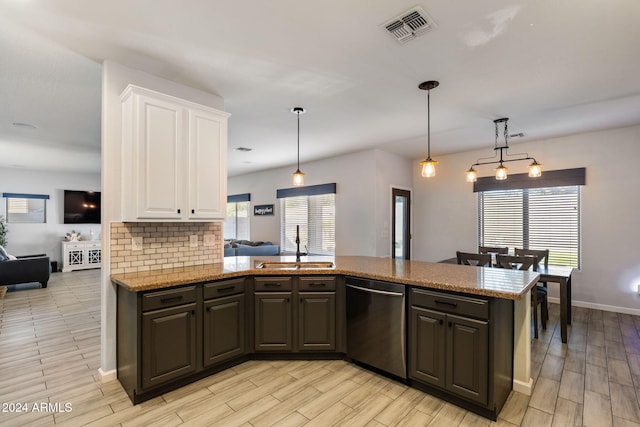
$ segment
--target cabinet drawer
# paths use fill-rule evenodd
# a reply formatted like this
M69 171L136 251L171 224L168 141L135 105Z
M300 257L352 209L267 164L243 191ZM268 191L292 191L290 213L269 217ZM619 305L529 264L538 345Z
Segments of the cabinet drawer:
M451 313L483 319L489 319L489 301L483 299L464 296L454 295L420 289L412 288L411 293L411 303L412 305L444 312Z
M244 292L245 280L243 277L238 279L227 280L216 282L206 283L203 285L204 295L205 300L222 297L224 296L238 294Z
M336 286L336 278L331 276L329 277L318 276L316 277L299 277L299 291L322 291L335 290Z
M189 303L196 301L196 286L191 286L185 287L154 292L142 295L142 311L147 311L176 306Z
M292 277L255 277L255 291L275 291L292 290Z

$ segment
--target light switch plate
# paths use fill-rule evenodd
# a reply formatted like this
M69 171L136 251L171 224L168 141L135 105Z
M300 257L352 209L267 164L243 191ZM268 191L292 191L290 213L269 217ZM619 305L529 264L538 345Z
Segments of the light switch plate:
M137 237L132 237L131 241L132 251L142 251L143 249L143 239L142 235Z
M215 242L215 235L213 234L205 234L203 237L203 245L206 246L214 246Z
M198 245L198 236L196 235L190 235L189 244L190 247L197 247Z

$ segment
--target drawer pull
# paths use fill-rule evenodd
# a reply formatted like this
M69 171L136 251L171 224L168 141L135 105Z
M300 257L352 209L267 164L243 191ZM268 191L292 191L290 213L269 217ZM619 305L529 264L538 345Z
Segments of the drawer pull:
M312 287L324 287L327 285L324 283L310 283L309 286Z
M282 285L279 282L277 283L264 283L264 286L267 287L279 287Z
M183 298L183 296L181 295L179 296L163 298L160 299L161 303L165 304L175 302L181 301Z
M234 290L236 288L233 286L228 286L230 287L220 288L217 291L220 293Z
M452 307L456 308L457 307L457 303L455 303L444 301L438 300L434 300L436 304L446 305Z

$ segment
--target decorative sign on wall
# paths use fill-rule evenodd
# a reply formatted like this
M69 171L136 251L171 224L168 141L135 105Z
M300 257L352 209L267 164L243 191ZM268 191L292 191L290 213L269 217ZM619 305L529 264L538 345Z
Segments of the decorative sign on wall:
M274 215L274 207L273 203L268 205L258 205L254 206L254 216Z

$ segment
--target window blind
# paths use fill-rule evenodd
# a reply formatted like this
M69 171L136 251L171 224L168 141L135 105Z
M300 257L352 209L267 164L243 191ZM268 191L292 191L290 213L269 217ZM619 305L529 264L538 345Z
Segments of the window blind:
M483 246L507 246L511 248L544 249L550 249L549 264L580 267L579 251L580 245L580 185L570 186L490 191L479 192L479 244Z
M237 202L227 202L227 211L226 220L224 224L224 238L227 239L250 240L250 217L249 213L250 209L250 201L241 201Z
M300 243L300 251L307 252L311 255L335 255L335 194L330 194L308 195L280 198L281 208L281 247L284 252L294 253L296 249L296 229L299 225Z

